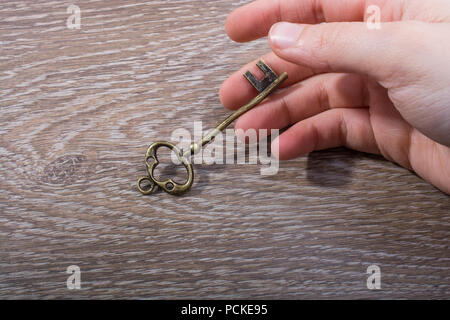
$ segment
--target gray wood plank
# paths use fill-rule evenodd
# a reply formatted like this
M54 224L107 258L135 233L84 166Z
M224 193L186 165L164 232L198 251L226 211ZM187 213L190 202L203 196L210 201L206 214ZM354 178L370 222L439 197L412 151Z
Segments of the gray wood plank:
M48 0L5 1L0 4L0 298L292 298L450 298L449 197L408 171L379 157L341 149L316 152L296 160L281 163L276 176L260 176L260 165L200 165L195 167L197 176L192 191L180 197L172 197L160 191L148 197L140 195L135 186L136 179L145 173L143 159L147 146L156 139L170 140L172 131L178 127L192 130L193 120L199 120L211 127L230 113L219 105L218 88L230 73L269 50L264 39L247 44L236 44L227 38L223 26L227 13L247 1L216 1L182 0L137 2L133 1L75 1L82 11L81 30L71 30L66 27L68 3ZM382 272L382 290L368 291L366 268L373 263L379 265ZM81 290L68 290L66 268L77 264L81 269Z

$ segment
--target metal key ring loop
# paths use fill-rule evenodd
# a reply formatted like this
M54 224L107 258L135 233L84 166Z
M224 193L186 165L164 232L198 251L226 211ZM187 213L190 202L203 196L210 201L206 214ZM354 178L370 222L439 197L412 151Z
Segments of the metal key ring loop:
M170 194L177 195L181 194L188 190L191 186L193 182L194 178L194 173L192 164L189 161L183 154L182 151L173 144L169 142L163 141L158 141L151 144L147 150L145 160L147 166L147 170L149 175L147 178L155 184L153 185L157 185L165 191ZM178 159L187 171L188 177L187 181L183 184L179 184L170 178L163 181L159 181L154 175L154 171L157 166L159 162L157 155L157 150L162 147L166 147L173 151L176 155ZM142 194L147 194L150 192L146 191L142 192L140 185L144 180L142 177L138 182L138 187ZM152 163L148 163L148 158L152 158L154 160Z
M140 192L145 195L147 195L151 194L154 190L156 186L155 182L152 180L147 176L142 176L144 177L139 178L137 182L137 187ZM143 187L142 184L145 180L146 181L149 183L149 187Z

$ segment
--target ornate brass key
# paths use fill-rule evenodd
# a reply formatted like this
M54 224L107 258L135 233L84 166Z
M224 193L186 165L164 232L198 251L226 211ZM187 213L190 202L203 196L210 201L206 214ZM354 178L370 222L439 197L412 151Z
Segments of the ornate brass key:
M162 141L157 141L150 145L146 152L145 161L147 168L148 176L141 177L137 183L139 191L143 194L149 194L153 192L156 186L158 186L168 193L176 195L183 193L189 189L193 183L194 177L193 167L189 160L189 157L199 152L201 148L211 142L218 133L222 131L227 127L236 119L260 103L282 83L288 76L286 71L279 76L266 64L261 60L256 64L263 72L265 76L262 80L258 80L249 70L243 75L255 88L259 93L256 97L229 116L214 129L207 134L199 141L191 144L189 149L184 152L170 142ZM188 174L188 180L183 184L179 184L171 179L163 181L158 180L154 174L154 170L159 163L157 155L157 152L160 147L166 147L172 150L186 169ZM147 186L142 186L146 182Z

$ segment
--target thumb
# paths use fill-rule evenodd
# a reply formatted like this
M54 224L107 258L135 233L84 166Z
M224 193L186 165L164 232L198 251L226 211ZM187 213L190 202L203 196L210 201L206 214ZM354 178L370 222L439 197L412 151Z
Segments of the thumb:
M411 37L410 22L400 22L382 23L379 29L370 29L365 22L350 22L326 23L315 25L310 25L282 22L273 25L269 33L269 42L273 51L283 59L298 64L307 66L313 69L318 69L322 72L346 72L367 74L379 81L386 80L401 68L400 62L404 65L408 55L410 43L415 41Z

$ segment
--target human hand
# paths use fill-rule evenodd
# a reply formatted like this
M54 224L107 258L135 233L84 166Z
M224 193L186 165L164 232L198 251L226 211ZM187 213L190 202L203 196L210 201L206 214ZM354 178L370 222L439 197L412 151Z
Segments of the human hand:
M272 52L262 57L277 73L288 72L289 78L283 85L286 89L274 94L261 105L240 117L235 125L236 129L279 129L291 126L272 142L272 152L281 159L291 159L315 150L343 146L364 152L380 154L386 158L416 172L420 176L445 192L450 193L450 68L450 1L442 0L339 0L258 0L236 10L227 17L226 31L233 40L241 42L249 41L268 35ZM243 70L257 71L253 62L225 80L219 92L224 107L235 109L247 102L256 92L242 76ZM366 8L370 5L377 5L381 10L381 29L370 30L364 21Z

